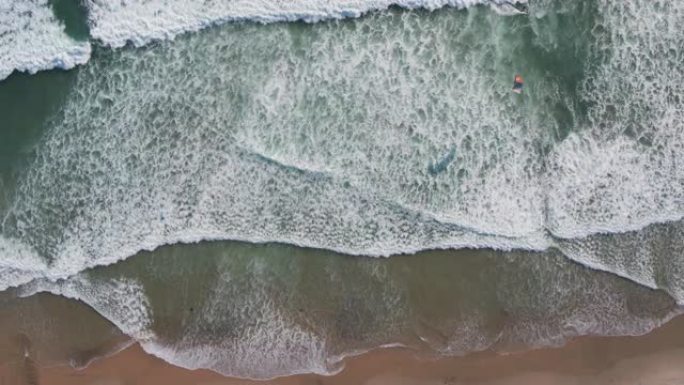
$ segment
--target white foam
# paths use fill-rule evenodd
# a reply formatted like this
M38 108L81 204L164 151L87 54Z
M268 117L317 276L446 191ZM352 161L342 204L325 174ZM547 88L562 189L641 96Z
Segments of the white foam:
M111 59L84 68L60 118L42 141L36 161L21 182L5 228L54 261L43 275L50 279L64 278L90 266L108 264L162 244L217 239L288 243L336 250L350 254L385 255L434 248L486 247L543 249L549 245L543 234L541 192L535 180L541 163L532 156L535 146L524 133L529 129L501 117L509 111L511 100L490 87L493 71L478 73L486 54L474 52L465 63L448 50L423 48L421 39L445 40L457 27L451 14L440 14L438 29L421 30L421 18L408 13L396 17L401 26L391 26L382 14L358 21L360 26L385 35L389 41L369 41L364 33L340 29L334 24L320 25L306 57L294 57L287 25L269 29L251 25L250 39L237 39L230 28L215 31L218 35L175 42L157 49L121 51ZM453 166L434 176L428 172L429 163L456 147L458 167ZM308 106L317 99L326 106L329 117ZM491 106L486 117L474 112L484 104ZM447 126L462 130L445 130L443 119L449 110ZM349 118L358 119L358 125L349 126ZM249 102L240 111L240 98ZM468 87L450 87L460 81ZM523 122L522 111L513 118ZM404 57L386 61L397 53ZM359 116L346 116L355 110Z
M219 255L202 255L211 268L187 269L195 263L181 260L202 253L202 248L190 248L171 259L178 263L169 268L141 259L121 269L102 269L96 272L86 272L60 282L35 281L20 289L20 294L31 295L39 291L47 291L84 301L140 342L145 350L175 365L190 369L211 369L227 376L260 380L301 373L334 374L342 369L344 359L376 348L401 346L451 356L489 349L501 352L561 345L570 338L585 335L639 335L649 332L681 312L666 295L630 284L614 276L585 270L553 251L542 254L514 253L505 258L492 256L485 270L490 273L453 286L454 291L469 287L478 292L467 298L441 298L425 309L421 301L453 284L448 275L437 276L436 286L420 287L418 297L406 274L385 264L358 264L359 269L347 270L321 253L328 262L310 264L311 260L288 256L276 262L271 256L254 256L252 247L245 255L227 248ZM328 283L313 292L299 281L301 274L312 274ZM177 286L186 288L170 300L169 295ZM412 337L417 337L424 342L415 346ZM439 268L433 267L416 274L421 275ZM200 278L203 284L195 286L192 281ZM439 302L444 308L433 308Z
M131 278L117 278L105 280L92 279L87 276L73 276L67 280L50 281L46 280L36 280L20 288L20 295L29 296L41 292L48 292L84 302L111 322L124 333L138 341L146 341L155 337L151 328L153 316L143 286Z
M617 1L600 1L603 33L597 33L598 43L588 61L591 66L581 91L584 99L593 106L589 110L590 126L579 134L570 136L553 150L548 162L549 219L547 226L555 235L566 238L577 238L600 232L622 232L640 229L651 223L680 220L684 215L684 159L684 111L681 98L684 93L684 68L681 64L684 47L684 29L674 27L684 22L684 2L655 2L644 0Z
M619 2L599 2L603 26L612 44L593 48L597 57L580 92L592 105L588 125L554 146L546 159L536 151L551 135L542 111L519 109L509 96L507 74L502 78L490 58L495 54L505 59L520 37L498 35L494 14L472 32L479 47L449 45L461 31L452 14L434 15L426 26L418 15L370 16L348 28L333 23L314 27L301 37L284 26L244 26L224 29L143 50L122 50L83 69L63 111L36 150L36 160L21 178L0 238L2 288L32 282L22 289L26 295L45 290L83 300L142 343L147 351L184 368L209 368L228 375L257 378L302 372L334 373L344 352L332 352L326 339L301 326L258 289L244 306L226 309L220 301L232 297L230 276L223 276L201 312L202 321L190 325L179 341L167 341L155 336L149 301L140 282L125 278L98 280L75 274L88 267L108 264L162 244L217 239L288 243L336 250L351 254L384 255L434 248L483 247L545 249L553 245L581 264L612 272L653 288L664 287L684 304L684 254L677 247L682 234L641 228L651 223L682 218L682 135L681 78L682 4L669 2L666 10L643 0ZM538 345L556 345L577 334L641 334L662 321L632 314L629 305L605 279L591 285L574 281L564 272L544 273L545 283L521 304L546 312L508 324L507 335ZM222 5L208 5L211 16L200 5L162 9L158 3L90 3L91 17L101 40L113 45L163 38L218 20ZM438 350L450 354L489 347L498 337L482 334L485 317L474 317L452 329ZM206 341L203 326L224 326L229 318L255 327L236 337ZM558 100L552 87L538 87L539 100ZM611 235L608 242L595 233L642 229L636 234ZM573 313L580 293L591 306ZM565 312L541 328L538 319ZM429 171L451 157L455 158L439 172ZM162 12L156 21L143 22L151 13ZM585 291L568 293L565 283ZM658 248L661 243L674 252L674 257ZM638 9L643 18L624 18ZM634 66L644 77L634 77Z
M182 335L170 342L155 340L145 342L141 345L148 353L153 354L175 365L190 369L207 368L231 377L267 379L290 374L307 373L329 374L335 368L327 364L327 342L312 329L299 326L292 317L297 313L292 309L282 310L283 306L273 294L269 292L268 275L260 273L258 265L250 265L250 272L259 278L257 282L245 282L245 277L229 268L217 267L220 273L210 293L204 298L203 305L194 312L196 318L185 322Z
M667 27L682 21L682 5L671 3L666 10L636 1L600 4L603 36L593 51L581 95L593 104L588 125L553 147L545 159L538 148L554 143L546 107L520 109L506 88L510 80L491 59L493 54L505 62L515 60L514 49L525 37L499 31L500 16L486 14L476 28L453 19L470 15L442 12L427 19L410 12L389 16L375 14L349 25L319 24L300 34L286 26L232 26L142 50L125 49L84 69L63 111L37 149L37 159L22 179L3 232L53 262L24 274L13 258L5 258L15 275L7 285L22 283L30 276L60 279L92 266L108 264L162 244L217 239L287 243L366 255L387 255L433 248L475 247L545 249L556 242L546 232L570 241L599 232L622 232L641 228L651 222L681 219L684 179L682 163L682 110L676 100L682 96L681 29ZM656 281L653 269L634 263L622 266L599 255L571 254L575 260L650 284ZM118 4L91 3L91 12L121 16L113 21L138 20ZM564 102L552 84L543 83L534 90L538 100ZM159 3L129 3L143 17ZM468 32L478 44L453 44L456 35ZM643 16L622 22L622 15L632 13L637 6ZM434 164L449 163L436 173Z
M626 278L653 289L661 289L667 292L681 304L684 303L684 241L684 221L659 225L652 225L639 231L608 235L595 235L580 239L559 240L556 247L560 249L566 257L579 262L594 269L606 271Z
M600 26L596 28L597 43L588 61L591 65L581 91L584 98L590 104L589 125L583 132L571 135L553 150L548 160L548 228L555 235L566 239L558 244L567 256L591 267L612 272L653 288L663 287L682 304L684 283L680 277L684 264L681 241L681 220L684 215L684 110L681 105L684 92L684 67L681 63L684 52L684 29L676 27L684 22L684 1L656 2L645 0L635 0L615 2L606 0L598 3L601 14ZM670 232L649 224L679 221L670 226ZM627 233L602 238L596 233Z
M70 69L77 65L86 63L90 59L91 47L88 42L80 42L71 38L65 33L63 25L56 19L47 0L1 0L0 5L0 81L10 75L14 70L28 72L32 74L38 71L55 68Z
M357 0L276 0L194 1L177 0L155 1L138 0L122 2L88 0L89 16L92 25L91 32L92 36L113 47L119 47L131 42L138 47L154 40L171 39L184 32L196 31L211 25L230 21L249 20L263 23L300 20L310 22L359 16L371 10L382 10L394 5L412 9L423 8L432 10L447 6L462 8L486 2L497 4L524 3L528 0Z
M0 276L3 280L0 280L0 292L8 288L26 283L48 271L49 267L45 260L40 257L37 252L29 246L14 238L10 238L0 235Z
M550 158L548 228L554 235L565 238L582 238L592 234L634 231L653 223L681 220L684 214L684 203L676 197L684 195L684 168L680 167L681 160L678 154L684 153L684 141L676 137L668 138L665 145L654 148L641 145L635 140L621 136L604 141L597 141L590 130L578 135L572 134L556 147ZM654 125L663 129L664 136L670 136L666 124L655 120ZM675 125L682 124L672 120Z
M210 369L226 376L250 379L265 380L281 376L310 373L330 375L340 370L327 364L325 343L311 331L305 329L265 308L264 317L252 320L258 327L250 328L250 332L233 339L223 339L219 336L215 336L213 342L197 343L193 339L202 337L195 331L190 331L187 336L170 344L154 340L144 341L141 345L146 352L154 355L174 365L192 370L199 369ZM197 322L192 325L199 328L208 326L202 322Z

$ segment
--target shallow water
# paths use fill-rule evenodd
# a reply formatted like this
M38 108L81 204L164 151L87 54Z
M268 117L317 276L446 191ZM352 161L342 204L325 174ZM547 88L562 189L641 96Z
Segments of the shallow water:
M407 345L425 354L456 355L487 349L507 352L534 347L562 345L567 338L579 335L635 335L648 332L679 311L673 299L661 291L654 291L611 274L594 271L567 260L557 252L539 253L520 252L504 253L484 250L438 251L381 259L345 256L326 251L274 244L257 245L237 242L216 242L193 245L163 247L153 252L145 252L111 266L96 268L55 284L39 283L22 287L21 295L30 295L35 289L46 290L84 301L126 333L141 341L145 350L186 368L209 368L230 376L264 378L301 372L332 373L339 368L343 357L381 346Z

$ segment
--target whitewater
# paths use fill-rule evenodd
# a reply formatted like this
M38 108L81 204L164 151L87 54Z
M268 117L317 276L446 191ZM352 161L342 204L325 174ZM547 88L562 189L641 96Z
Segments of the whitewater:
M156 40L172 39L180 34L231 21L247 21L265 23L295 21L316 22L324 20L358 17L370 11L387 9L390 5L414 9L421 8L433 10L447 6L462 8L478 4L486 3L506 11L506 7L516 3L525 3L527 0L411 0L407 1L385 0L299 0L279 1L267 0L215 1L189 2L181 0L165 1L141 1L113 2L93 0L84 0L90 28L90 36L99 43L111 47L121 47L128 43L141 46ZM76 41L66 33L63 23L54 16L49 0L3 0L0 5L0 81L16 70L33 74L38 71L56 68L69 69L88 61L92 50L90 41Z
M13 186L0 180L4 198L0 203L0 290L18 286L25 296L45 290L84 301L151 352L175 364L191 368L208 367L228 375L263 378L298 372L331 373L339 369L324 339L290 319L279 305L266 300L268 287L258 287L244 300L232 285L217 285L208 297L207 318L220 329L226 297L240 302L234 308L251 309L240 322L260 317L264 330L248 330L245 339L197 346L201 326L179 341L166 341L155 334L152 308L143 280L125 276L101 279L90 275L89 267L108 265L162 245L217 240L282 243L368 256L388 256L430 249L476 248L547 251L538 261L521 258L506 269L535 262L574 284L554 261L557 255L665 292L684 305L684 29L684 2L648 0L575 2L530 1L528 16L505 7L510 1L491 1L497 13L485 7L429 12L445 6L464 8L480 3L473 1L178 1L85 2L92 41L80 42L68 37L45 1L0 1L3 21L0 36L0 79L12 72L81 66L61 109L46 122L46 129ZM588 282L587 301L601 311L567 315L563 334L641 334L669 318L632 318L617 291L620 281ZM524 72L526 87L522 98L510 93L512 73ZM578 294L557 289L543 295L558 301L558 312ZM485 349L491 341L475 340L446 354ZM234 266L218 266L222 282L239 281ZM401 300L390 286L376 302L391 304ZM270 366L290 348L298 350L279 366ZM393 5L414 9L377 12ZM284 21L328 21L307 25ZM594 304L594 292L608 293ZM230 357L245 358L226 367Z
M618 5L599 2L606 36L598 36L589 53L599 62L578 87L582 98L593 103L583 124L557 143L560 122L534 103L560 103L579 125L581 118L567 90L540 71L524 109L493 83L509 81L499 62L485 64L491 49L506 60L522 60L494 44L522 45L521 37L497 36L469 52L443 44L449 33L424 30L419 18L407 13L386 22L381 14L359 21L363 35L328 24L317 27L318 35L303 44L284 27L249 28L255 41L230 41L219 34L204 47L192 47L193 38L151 49L117 51L106 60L82 69L77 88L39 147L37 158L21 181L2 223L2 288L12 287L39 277L64 278L92 266L107 264L163 244L218 239L288 243L355 254L383 256L435 248L481 247L540 250L562 246L556 239L586 240L594 234L636 231L654 223L681 220L683 209L682 133L681 78L682 32L675 27L683 16L679 3L645 4L634 1ZM121 4L88 2L92 37L116 48L128 41L138 45L220 21L244 18L267 21L357 16L366 10L387 7L390 2L374 2L256 3L228 5L219 2L185 7L149 2ZM614 271L655 288L655 280L645 271L624 271L603 261L591 261L592 266ZM467 6L470 2L408 2L407 7ZM249 68L249 73L224 73L226 58ZM303 52L274 46L280 40L308 45ZM440 19L442 31L460 32L447 17ZM541 2L531 8L531 19L545 16ZM623 15L638 9L642 17L624 20ZM500 17L492 13L487 19L493 29ZM250 55L262 56L263 63L251 63ZM341 32L340 41L326 37ZM375 42L364 42L367 36L380 38Z
M63 27L54 15L52 10L47 0L1 0L0 5L0 81L10 75L14 70L32 73L42 70L55 68L70 69L77 65L86 63L90 59L91 49L90 43L76 41L66 34Z

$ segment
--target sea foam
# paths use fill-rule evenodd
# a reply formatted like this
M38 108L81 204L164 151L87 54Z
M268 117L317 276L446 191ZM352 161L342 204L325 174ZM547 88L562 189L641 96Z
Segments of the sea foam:
M263 23L286 21L316 22L321 20L357 17L369 11L385 9L392 5L410 8L435 9L446 6L461 8L483 3L496 7L526 2L526 0L352 0L278 1L270 0L248 1L244 0L228 2L220 1L189 2L180 0L169 1L140 1L114 2L87 0L86 4L92 37L111 47L120 47L130 42L138 47L155 40L171 39L180 34L201 29L224 22L245 20ZM0 81L16 70L31 73L55 68L68 69L87 62L91 54L91 44L86 41L77 41L67 35L61 22L57 20L47 0L8 0L0 4ZM500 8L503 13L512 13L508 8Z
M597 2L599 16L585 77L576 92L590 105L586 121L559 142L547 106L567 102L545 67L527 66L529 108L523 110L509 92L509 63L522 64L516 50L526 43L524 36L502 32L500 16L490 13L434 14L428 22L416 12L373 16L345 25L334 23L311 26L305 35L286 26L229 26L168 44L115 51L82 70L61 114L55 117L7 206L0 239L1 288L24 284L24 295L46 290L84 301L142 343L147 351L187 368L207 367L228 375L259 378L302 372L330 373L340 368L328 360L349 353L329 351L334 344L271 300L274 290L263 277L238 283L226 267L196 319L184 324L179 339L157 335L153 300L139 279L90 276L84 268L109 264L163 244L218 239L284 243L376 256L439 248L560 249L566 258L669 292L679 304L684 303L684 225L681 220L661 226L652 222L674 221L682 217L682 78L684 4L680 2L606 1ZM577 334L643 334L668 318L633 313L629 298L619 294L626 283L608 275L587 283L568 271L552 250L537 259L517 258L496 274L505 311L514 315L496 339L482 331L487 318L474 316L459 324L446 324L433 342L428 328L419 336L437 352L457 354L505 343L552 347ZM263 17L263 21L287 20L290 14L307 21L316 20L318 10L302 16L294 5L268 13L263 7L238 17L211 3L163 9L157 3L106 3L89 2L94 35L108 45L141 44L219 21ZM326 17L353 16L361 3L331 9L318 2ZM540 270L529 292L513 299L516 288L531 286L528 272ZM400 293L383 274L375 272L390 293ZM353 289L336 280L335 291L347 293ZM527 262L531 265L522 274L509 274ZM402 325L395 317L381 325ZM222 339L205 334L206 329L218 332ZM227 298L243 302L224 307ZM446 5L420 2L406 6ZM265 271L257 262L248 268Z
M129 42L139 47L153 40L169 39L188 31L196 31L211 25L224 22L246 20L264 23L288 21L316 22L323 20L356 17L373 10L382 10L394 5L411 9L420 8L432 10L447 6L460 8L485 3L496 5L518 3L526 3L528 0L294 0L278 1L274 0L200 1L187 2L183 0L161 1L149 1L139 0L123 2L113 2L94 0L87 0L91 25L91 33L93 37L112 47L120 47Z
M548 158L548 229L555 235L565 238L580 238L596 233L635 231L651 223L680 220L684 214L684 137L684 111L682 98L684 91L684 29L675 27L684 21L684 3L677 1L632 1L600 2L602 18L598 26L605 31L596 35L597 41L589 60L590 69L580 91L582 96L590 104L588 128L579 133L571 135L553 149Z
M154 333L151 328L152 316L145 290L141 284L132 279L125 278L113 279L105 281L92 279L86 276L77 276L67 280L50 281L44 280L36 280L19 288L20 296L29 296L41 292L49 292L86 303L111 322L124 333L138 341L142 342L155 338Z
M10 75L14 70L27 72L32 74L38 71L55 68L70 69L77 65L86 63L90 59L91 49L90 43L74 40L65 33L64 27L55 17L47 0L2 0L0 4L0 81Z
M345 259L324 250L310 250L283 245L257 246L232 242L211 245L181 246L139 256L114 267L97 268L59 282L35 281L19 290L24 296L45 290L83 301L139 341L145 350L175 365L191 369L207 368L232 377L263 379L300 373L334 374L342 369L343 359L378 347L401 346L446 356L460 355L487 349L503 352L524 348L558 346L578 335L640 335L652 330L681 311L666 294L636 285L613 275L586 269L569 261L556 250L540 253L512 252L505 255L484 250L464 253L424 253L427 261L408 258L373 263L359 258Z
M526 35L506 33L500 24L513 21L490 12L443 12L426 17L419 13L374 14L351 23L327 23L308 26L305 34L284 25L230 25L174 42L141 49L122 49L83 69L61 115L54 119L27 172L21 176L17 193L4 220L3 234L50 263L37 273L18 265L14 257L2 257L15 279L4 281L10 287L36 275L55 280L165 244L216 239L287 243L355 254L382 256L434 248L542 249L562 245L573 260L620 274L655 288L657 268L647 264L623 263L620 257L596 254L602 242L597 234L638 230L651 223L682 218L682 140L682 29L672 28L684 19L682 3L667 3L667 7L640 1L618 3L601 2L585 77L576 93L590 106L587 118L559 143L554 133L560 130L547 105L571 105L545 66L527 66L529 108L520 108L520 100L509 97L510 63L522 64L518 49L528 43ZM636 8L649 17L627 18ZM674 281L669 292L682 293ZM472 44L459 44L458 38L468 39ZM567 242L583 245L573 249Z

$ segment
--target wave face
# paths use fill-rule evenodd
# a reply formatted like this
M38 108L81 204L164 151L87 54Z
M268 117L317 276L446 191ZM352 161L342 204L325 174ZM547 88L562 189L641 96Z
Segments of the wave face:
M87 267L110 263L163 244L211 239L231 239L255 242L275 241L366 255L387 255L433 248L476 247L542 249L557 247L583 251L570 253L572 259L624 275L653 287L658 286L650 267L634 264L625 270L619 257L602 258L593 234L636 230L654 222L680 219L684 210L683 121L684 68L680 64L684 49L684 3L633 0L626 2L532 3L529 16L503 17L485 8L430 13L393 11L348 21L316 24L232 24L143 49L103 50L80 74L62 112L51 121L30 168L22 175L4 216L0 245L4 289L42 276L52 279L69 276ZM510 94L511 74L524 70L527 83L524 97Z
M57 20L47 0L3 0L0 4L0 81L10 75L14 70L32 73L42 70L55 68L70 69L89 60L91 53L91 48L89 42L77 41L67 35L62 24Z

